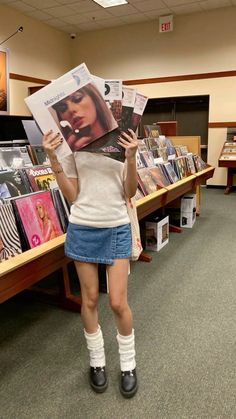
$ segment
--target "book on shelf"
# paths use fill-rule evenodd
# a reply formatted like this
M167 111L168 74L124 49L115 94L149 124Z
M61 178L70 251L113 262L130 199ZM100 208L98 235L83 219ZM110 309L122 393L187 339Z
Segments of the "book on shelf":
M176 173L173 166L170 162L165 162L163 163L164 169L166 172L167 176L172 184L173 183L178 182L179 178Z
M27 148L32 161L34 165L50 165L50 162L48 157L45 151L44 150L43 146L37 145L28 145Z
M147 167L151 167L155 165L154 159L153 155L151 151L141 151L139 154L144 166Z
M154 180L152 176L152 175L147 167L146 167L138 170L138 183L140 188L144 195L147 195L157 190L157 185Z
M157 189L159 189L163 188L167 186L171 183L169 179L163 172L159 165L158 166L150 167L149 166L149 170L156 185L157 185Z
M157 138L162 134L161 129L159 125L151 124L146 124L143 126L144 132L144 134L146 138L150 137L155 138Z
M12 206L10 203L0 203L0 220L1 218L0 227L0 262L21 253L22 249L19 235L14 214Z
M50 166L46 166L38 165L40 166L35 166L31 168L23 168L21 169L25 180L26 182L29 186L32 192L38 191L41 190L50 190L50 184L51 182L55 182L56 180L55 176Z
M31 248L35 247L54 238L63 234L56 210L53 204L53 202L50 191L41 191L35 193L15 198L11 200L18 223L17 225L23 242L22 247L27 246L25 250Z
M28 194L30 191L30 189L23 176L21 168L16 170L14 170L0 171L0 198L5 199L9 199L7 198Z

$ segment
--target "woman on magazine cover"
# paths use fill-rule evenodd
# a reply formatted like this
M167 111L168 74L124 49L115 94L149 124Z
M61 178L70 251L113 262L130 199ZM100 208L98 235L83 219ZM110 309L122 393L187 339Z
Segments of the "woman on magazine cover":
M96 87L92 84L87 84L87 85L69 95L52 106L57 115L62 131L65 136L67 142L73 151L77 151L88 144L104 135L117 127L117 125L111 113Z
M49 216L44 204L39 198L36 203L36 209L38 217L39 217L41 229L42 231L44 242L48 241L58 236L57 232L54 226L52 221Z
M62 142L61 136L50 131L43 138L43 145L48 155L59 186L65 196L72 204L65 246L65 253L75 261L75 265L79 276L82 299L81 315L84 328L84 333L90 357L90 384L94 391L101 393L105 391L108 383L107 378L104 345L102 330L99 324L97 303L99 295L98 278L98 263L107 264L107 272L109 280L109 302L114 315L117 329L117 339L120 358L120 392L125 397L131 397L137 392L137 383L135 353L135 342L132 313L127 300L127 288L129 261L131 254L131 235L130 220L128 216L125 196L129 198L135 195L137 187L136 154L138 143L135 133L130 129L128 134L122 133L117 142L125 149L126 162L122 163L111 158L98 154L86 152L76 152L59 162L56 156L55 150Z

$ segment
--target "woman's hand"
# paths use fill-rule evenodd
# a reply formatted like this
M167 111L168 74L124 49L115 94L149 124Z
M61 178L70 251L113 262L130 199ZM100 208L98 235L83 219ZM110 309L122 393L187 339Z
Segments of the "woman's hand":
M135 158L137 149L138 149L138 142L137 137L133 130L132 129L128 129L129 133L130 134L128 134L124 132L121 133L122 136L119 136L117 141L125 150L125 156L127 160L131 160Z
M44 148L45 151L49 157L54 157L55 155L55 151L58 146L62 144L63 140L60 133L55 133L51 130L50 129L43 137L42 144Z

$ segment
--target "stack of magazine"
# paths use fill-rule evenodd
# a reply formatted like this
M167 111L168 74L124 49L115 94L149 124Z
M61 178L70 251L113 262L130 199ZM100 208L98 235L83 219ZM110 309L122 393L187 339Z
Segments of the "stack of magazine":
M128 132L129 128L136 130L141 120L148 98L138 92L133 88L123 85L122 80L104 79L91 74L84 62L78 66L57 79L37 92L25 99L27 105L32 113L35 120L42 132L45 133L51 130L60 134L64 141L56 151L59 158L63 158L72 152L85 151L96 153L101 153L112 158L123 162L125 158L123 147L118 144L118 138L121 132Z

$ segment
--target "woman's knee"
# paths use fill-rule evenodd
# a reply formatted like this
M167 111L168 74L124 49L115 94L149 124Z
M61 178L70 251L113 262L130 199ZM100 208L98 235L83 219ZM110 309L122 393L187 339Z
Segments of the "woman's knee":
M90 310L92 310L96 308L98 303L98 293L96 292L92 293L89 293L83 296L82 294L82 303L84 307L82 308L86 308L85 307Z
M115 314L120 315L125 311L128 306L127 302L120 298L115 297L113 298L110 297L110 301L109 299L111 309L112 309Z

